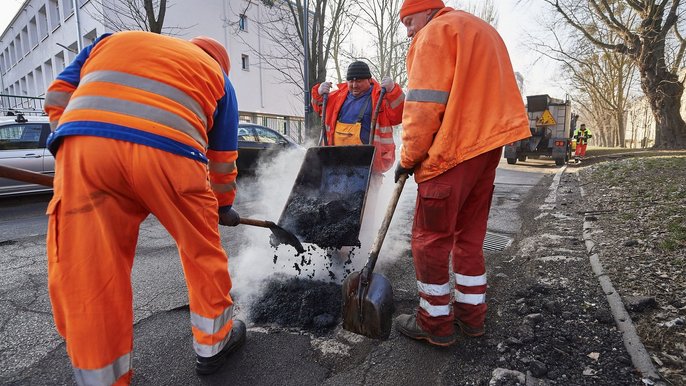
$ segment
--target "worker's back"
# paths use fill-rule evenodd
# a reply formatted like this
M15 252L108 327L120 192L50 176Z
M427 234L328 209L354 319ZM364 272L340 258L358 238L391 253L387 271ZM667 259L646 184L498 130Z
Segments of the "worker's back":
M60 130L64 129L72 122L78 122L79 127L88 126L94 129L117 130L114 126L139 130L165 137L205 152L208 143L207 130L212 127L212 122L217 103L225 94L225 79L219 64L193 43L176 38L138 31L118 32L105 37L95 45L82 65L80 74L66 72L60 75L65 81L78 84L60 121Z

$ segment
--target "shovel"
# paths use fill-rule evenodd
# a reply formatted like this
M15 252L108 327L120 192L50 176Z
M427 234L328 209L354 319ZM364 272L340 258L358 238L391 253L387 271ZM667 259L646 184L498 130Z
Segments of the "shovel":
M240 224L261 227L271 229L273 236L270 243L275 246L283 243L291 245L300 253L305 252L304 248L296 236L281 227L270 221L258 220L246 218L240 218ZM52 176L38 173L18 168L0 165L0 178L8 178L25 182L37 184L52 187L54 177Z
M406 174L400 176L392 195L381 226L375 239L366 265L361 271L353 273L344 280L342 288L343 304L342 308L343 318L343 328L349 331L375 339L385 339L389 338L392 322L392 315L394 311L393 292L391 285L387 278L382 275L373 272L378 256L400 196L408 176Z

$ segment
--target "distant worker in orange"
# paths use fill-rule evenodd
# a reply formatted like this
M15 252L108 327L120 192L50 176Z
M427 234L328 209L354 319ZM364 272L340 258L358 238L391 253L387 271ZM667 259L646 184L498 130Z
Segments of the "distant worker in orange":
M581 158L585 157L587 144L588 140L593 137L590 129L587 129L585 124L581 124L579 129L575 130L573 137L576 141L575 157L575 161L579 161Z
M56 158L54 194L47 211L49 218L47 241L49 292L57 330L65 340L77 385L129 384L132 374L133 320L131 274L140 224L151 212L176 240L187 284L197 373L208 374L218 370L230 354L245 341L246 330L243 321L233 319L233 305L227 255L221 245L218 224L236 226L241 218L232 207L236 192L236 175L238 110L235 92L228 79L229 59L225 48L213 38L200 37L187 41L152 33L136 31L105 34L81 51L50 86L46 95L45 108L54 131L49 138L48 146Z
M441 0L405 0L400 11L400 18L412 40L407 57L408 87L403 116L401 156L395 174L396 182L403 174L414 175L418 188L411 243L420 301L416 315L404 314L396 317L396 328L404 335L440 346L450 346L456 341L455 324L468 336L479 336L485 333L486 295L487 284L483 248L496 171L504 145L530 136L528 119L505 44L494 28L482 20L468 13L445 7ZM451 288L450 274L454 275L455 287ZM449 264L452 255L452 270Z

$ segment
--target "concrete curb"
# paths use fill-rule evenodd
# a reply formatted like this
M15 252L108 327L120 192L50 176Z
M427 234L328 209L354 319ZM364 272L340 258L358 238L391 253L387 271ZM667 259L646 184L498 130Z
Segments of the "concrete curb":
M605 273L599 258L598 249L591 237L593 226L593 222L589 220L589 216L585 216L583 226L583 237L591 265L594 273L598 279L602 289L605 294L615 321L618 328L622 333L624 344L635 368L641 373L643 383L647 385L653 385L662 386L666 385L661 379L659 374L653 364L649 354L642 343L630 316L626 310L620 295L613 286L608 275ZM585 198L585 192L582 186L579 187L582 198Z

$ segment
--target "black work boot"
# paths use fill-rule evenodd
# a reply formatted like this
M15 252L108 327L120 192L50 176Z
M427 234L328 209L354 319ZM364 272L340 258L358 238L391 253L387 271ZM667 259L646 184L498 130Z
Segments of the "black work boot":
M485 334L485 327L486 326L482 325L478 327L473 327L466 324L457 318L455 318L454 322L456 326L460 328L461 332L465 335L471 337L477 337L481 336Z
M454 334L449 336L437 336L427 333L418 326L415 315L403 314L395 318L396 329L401 333L413 339L420 340L427 340L430 344L443 347L452 345L456 342L456 338Z
M226 362L231 353L241 346L245 342L246 336L246 326L244 322L234 318L230 337L229 340L223 349L217 354L211 357L206 357L196 356L196 373L200 375L208 375L214 373L220 369Z

